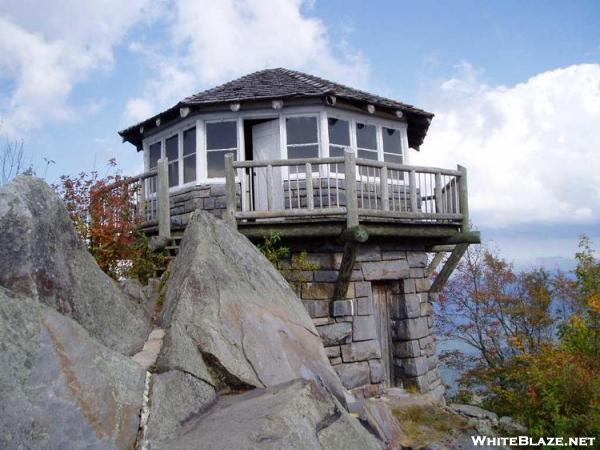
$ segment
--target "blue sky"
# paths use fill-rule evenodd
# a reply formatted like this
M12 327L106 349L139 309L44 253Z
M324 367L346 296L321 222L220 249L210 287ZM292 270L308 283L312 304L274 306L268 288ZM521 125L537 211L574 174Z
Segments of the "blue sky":
M0 0L0 134L23 139L28 153L39 174L53 182L61 174L101 168L110 157L116 157L125 172L137 172L142 160L131 145L121 143L116 131L177 102L182 97L260 68L280 66L299 69L411 103L437 113L427 140L414 161L452 167L458 162L469 167L474 222L506 255L523 265L536 263L561 264L575 252L578 233L587 233L600 242L600 2L432 1L256 1L224 0L220 2L181 0L155 3L145 0L92 2L64 1L37 2ZM54 160L46 172L44 158Z

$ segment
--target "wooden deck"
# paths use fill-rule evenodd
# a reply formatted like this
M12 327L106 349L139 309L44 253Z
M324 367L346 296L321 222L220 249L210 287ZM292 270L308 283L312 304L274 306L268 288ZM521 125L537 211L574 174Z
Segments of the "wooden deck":
M454 234L468 231L469 223L466 169L460 166L456 170L411 166L360 159L355 159L354 153L346 152L344 157L262 161L234 161L232 156L228 155L225 162L226 172L227 220L241 230L285 228L308 232L307 228L320 228L334 232L341 228L350 229L361 224L385 234L392 232L394 227L430 233L435 228L439 234ZM240 182L244 196L238 201L235 185ZM261 180L266 189L257 184L256 180Z
M352 152L345 152L344 157L259 161L234 161L232 155L225 156L226 183L220 187L223 203L222 217L250 238L261 238L276 232L283 236L302 237L339 236L359 226L370 236L413 238L438 241L438 246L450 241L454 244L479 242L479 235L469 231L467 176L466 168L459 166L454 170L429 167L411 166L356 158ZM178 224L173 222L168 179L168 161L162 158L153 171L127 179L134 189L136 210L142 229L168 237ZM201 206L194 204L187 212Z

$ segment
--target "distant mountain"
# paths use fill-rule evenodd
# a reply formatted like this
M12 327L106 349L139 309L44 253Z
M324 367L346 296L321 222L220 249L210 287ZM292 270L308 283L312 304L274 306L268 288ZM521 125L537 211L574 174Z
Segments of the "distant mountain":
M574 258L569 258L561 256L550 256L548 257L538 257L529 259L521 260L515 262L515 270L524 270L541 267L549 271L553 271L560 270L564 272L573 272L578 264Z

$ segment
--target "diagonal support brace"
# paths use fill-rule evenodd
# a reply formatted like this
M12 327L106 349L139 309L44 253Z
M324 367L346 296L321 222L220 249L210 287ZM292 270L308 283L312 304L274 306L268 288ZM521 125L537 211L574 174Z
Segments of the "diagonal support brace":
M348 287L358 252L359 245L367 240L369 236L365 229L359 225L345 230L339 238L346 243L344 243L343 255L335 287L333 299L341 299L345 298Z
M450 255L439 273L433 283L430 289L430 292L437 292L441 291L447 282L450 276L457 266L460 260L468 248L469 244L458 244L454 249Z

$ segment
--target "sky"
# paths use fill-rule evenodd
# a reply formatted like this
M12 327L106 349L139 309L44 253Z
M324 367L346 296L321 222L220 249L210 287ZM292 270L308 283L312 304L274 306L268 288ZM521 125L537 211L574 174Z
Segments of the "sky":
M18 1L0 0L0 137L23 140L28 162L51 183L62 174L93 170L105 171L108 159L115 157L124 173L136 173L142 170L142 158L131 145L122 143L117 131L173 105L183 97L267 66L301 70L421 107L436 114L420 152L410 150L411 162L452 168L459 164L468 167L470 203L473 225L482 232L483 239L521 267L536 265L571 267L579 234L586 233L600 246L600 1L461 1L253 0L190 0Z

